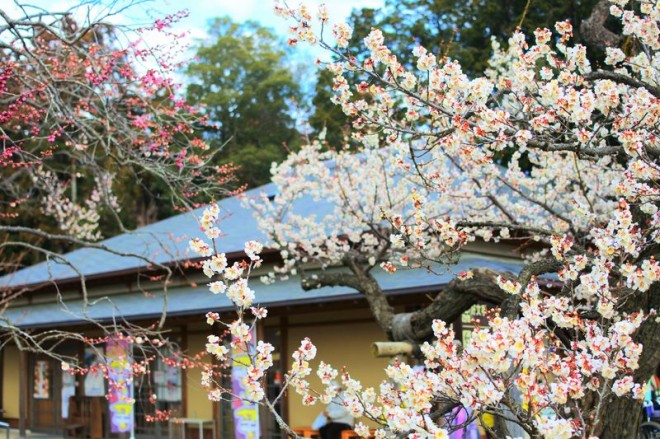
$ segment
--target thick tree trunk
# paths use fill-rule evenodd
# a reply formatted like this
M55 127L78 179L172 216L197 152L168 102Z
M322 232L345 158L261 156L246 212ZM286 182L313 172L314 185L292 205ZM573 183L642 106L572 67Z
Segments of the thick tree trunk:
M614 398L610 403L606 404L603 416L603 430L599 437L601 439L618 439L622 438L631 439L637 439L641 422L642 407L639 401L636 401L629 398Z
M642 406L640 402L629 398L618 398L614 396L606 403L601 414L602 421L599 435L600 439L637 438L642 417ZM642 325L634 338L636 342L643 344L643 349L638 368L635 372L635 382L642 384L646 383L655 371L660 361L660 324L657 316L650 316ZM644 294L640 294L626 304L625 311L632 312L643 310L647 312L651 309L660 310L660 284L656 283Z
M509 296L497 286L496 279L499 273L486 269L475 269L471 279L461 281L455 280L449 283L434 299L430 304L418 311L408 314L403 318L399 315L393 319L392 335L393 340L412 340L420 343L429 339L433 336L432 324L434 319L440 319L450 323L457 319L474 304L480 301L491 303L501 303Z

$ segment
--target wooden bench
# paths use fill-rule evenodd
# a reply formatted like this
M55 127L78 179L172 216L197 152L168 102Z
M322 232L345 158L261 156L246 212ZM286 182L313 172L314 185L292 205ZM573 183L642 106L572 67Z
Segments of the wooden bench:
M306 437L304 438L320 439L320 435L318 430L313 429L310 427L298 427L296 428L292 428L292 431L299 436ZM345 430L341 432L341 439L363 439L353 430ZM374 437L373 436L374 431L372 429L370 437Z
M311 428L312 427L295 427L297 428L292 428L292 430L296 435L301 436L307 438L315 439L319 439L320 437L319 431Z
M362 439L362 437L357 434L354 430L345 430L341 432L341 439ZM375 430L371 430L369 438L373 437L374 431Z
M80 438L87 437L87 432L88 428L83 419L81 418L73 418L69 417L67 421L63 428L64 430L64 437Z

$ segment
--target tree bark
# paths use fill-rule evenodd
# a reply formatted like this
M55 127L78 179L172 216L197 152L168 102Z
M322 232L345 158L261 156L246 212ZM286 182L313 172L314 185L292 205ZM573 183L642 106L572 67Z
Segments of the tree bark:
M397 328L392 332L398 334L409 333L415 341L422 341L427 340L433 335L432 324L433 320L440 319L450 323L458 318L473 305L480 301L492 303L500 303L508 296L498 287L496 280L498 273L491 270L474 270L472 278L464 281L455 280L450 283L434 298L433 302L424 308L411 314L410 319L395 319L401 325L408 323L411 328Z
M622 36L607 29L605 26L607 20L610 15L609 11L611 3L607 0L600 0L593 9L590 16L580 24L580 30L582 37L588 45L604 50L608 47L616 47L622 40Z
M640 402L629 398L616 398L605 405L603 431L598 437L601 439L617 439L622 438L637 439L641 420L642 408Z
M359 290L365 297L369 305L372 314L383 330L389 335L391 334L394 311L382 289L378 283L368 270L359 260L359 257L348 255L343 260L344 264L351 270L360 286Z
M628 398L620 398L614 397L606 403L601 414L602 421L600 439L637 438L641 421L642 409L641 402ZM635 371L634 380L642 385L648 381L660 363L660 324L657 316L650 316L641 326L634 338L635 341L643 345L643 349L639 364L639 368ZM660 310L660 284L655 283L646 294L637 294L632 301L626 304L626 311L631 312L642 310L647 311L651 309Z
M502 303L507 297L512 297L500 289L496 281L499 274L515 278L511 273L500 273L487 269L475 269L471 279L451 281L426 307L412 313L403 313L395 314L379 284L357 258L346 255L344 263L352 273L323 273L309 277L303 277L301 284L305 291L326 286L345 286L353 288L364 294L372 314L381 328L391 341L410 341L420 343L433 337L432 322L437 319L452 322L473 305L479 301L496 304Z

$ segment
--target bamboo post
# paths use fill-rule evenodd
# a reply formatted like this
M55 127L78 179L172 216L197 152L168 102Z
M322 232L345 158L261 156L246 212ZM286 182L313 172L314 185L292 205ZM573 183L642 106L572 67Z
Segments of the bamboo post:
M372 354L376 357L393 357L399 355L409 355L413 354L415 346L409 342L374 342L371 347Z

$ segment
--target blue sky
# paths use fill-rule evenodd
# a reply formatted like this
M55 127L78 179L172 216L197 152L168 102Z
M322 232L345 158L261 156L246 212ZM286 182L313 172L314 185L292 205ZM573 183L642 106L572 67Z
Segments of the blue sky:
M184 9L189 10L189 16L175 26L176 32L188 31L190 49L174 58L178 61L183 61L194 57L195 48L207 38L207 28L210 21L216 17L227 16L239 22L251 19L271 28L286 41L291 23L273 13L273 0L112 0L84 0L86 5L82 12L78 8L77 17L81 21L86 14L93 18L101 16L105 17L112 12L106 20L134 29L152 24L154 20ZM316 59L329 60L329 56L319 48L301 44L292 53L293 57L290 61L304 92L311 93L315 84L314 63ZM326 3L331 23L344 22L353 9L360 9L365 7L380 8L385 0L305 0L304 2L315 15L320 3ZM14 18L23 15L17 3L28 4L34 6L27 13L34 13L36 8L53 12L67 11L81 2L74 0L0 0L0 8ZM166 42L166 36L156 31L140 35L152 46ZM175 74L175 82L186 83L186 77L180 74ZM300 113L294 116L302 124L308 115ZM288 5L298 7L300 0L290 0ZM143 66L145 70L153 67L148 60ZM135 35L128 34L128 39L135 41Z
M141 7L152 8L150 14L156 9L167 14L184 8L190 11L189 17L181 23L180 27L189 29L194 38L205 38L208 21L213 18L221 16L229 16L236 21L254 20L265 26L272 28L285 39L288 35L288 28L291 23L275 15L273 11L273 0L203 0L191 1L159 0L152 3L147 3ZM378 8L382 6L383 0L307 0L303 2L315 13L322 2L327 4L331 22L338 22L345 21L353 9L360 9L364 7ZM319 49L301 47L300 57L309 57L311 61L322 54ZM300 5L300 0L288 1L290 6L296 6Z
M120 13L110 18L114 22L132 27L149 24L157 18L185 9L191 12L189 16L175 27L180 30L189 30L192 40L204 39L209 20L222 16L229 16L237 21L254 20L265 26L273 28L279 35L286 39L288 26L287 22L273 13L273 0L149 0L145 1L135 0L86 0L92 11L92 16L105 14L109 7ZM368 7L377 8L382 6L384 0L326 0L331 22L344 21L353 9ZM69 9L81 2L72 0L3 0L1 8L15 18L20 12L15 3L24 3L50 11L61 11ZM311 11L316 11L322 0L307 0L303 2L309 6ZM320 54L317 50L312 49L309 57L314 58ZM298 6L301 0L291 0L289 6Z

